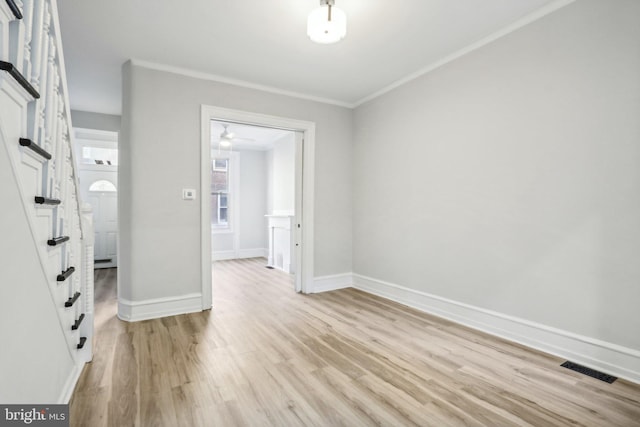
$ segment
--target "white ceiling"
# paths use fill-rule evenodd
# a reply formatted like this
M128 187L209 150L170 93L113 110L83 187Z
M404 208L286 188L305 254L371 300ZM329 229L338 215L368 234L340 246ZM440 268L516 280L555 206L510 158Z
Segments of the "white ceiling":
M121 66L128 58L188 69L328 100L351 106L397 81L422 70L467 47L544 8L551 9L568 0L404 0L400 1L336 0L336 5L346 11L348 22L347 37L337 44L321 45L311 42L306 35L306 16L320 4L318 0L194 0L188 1L162 0L58 0L60 19L72 109L117 114L121 111Z
M273 148L273 143L293 132L285 130L244 124L218 122L220 121L211 121L211 141L213 151L218 149L221 134L224 130L224 124L228 125L228 131L234 134L231 149L235 151L251 150L266 151Z

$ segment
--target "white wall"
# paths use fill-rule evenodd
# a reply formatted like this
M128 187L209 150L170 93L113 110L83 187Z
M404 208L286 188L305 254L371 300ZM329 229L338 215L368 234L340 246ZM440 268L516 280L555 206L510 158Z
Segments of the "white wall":
M119 297L135 302L156 298L168 298L200 292L200 203L181 200L181 188L200 188L200 107L204 104L316 122L315 233L315 275L320 276L351 271L351 169L352 111L345 108L180 75L136 66L129 62L123 66L123 109L120 139L119 192L120 242Z
M268 152L267 159L268 186L267 207L269 214L294 214L295 208L295 133L291 132L273 143L273 148Z
M355 273L627 347L640 351L640 285L640 76L640 1L581 0L359 107L355 110L354 183L354 269Z

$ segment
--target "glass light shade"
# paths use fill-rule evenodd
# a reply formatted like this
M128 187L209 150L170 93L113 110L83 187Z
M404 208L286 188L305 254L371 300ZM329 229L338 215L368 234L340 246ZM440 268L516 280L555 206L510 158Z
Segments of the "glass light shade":
M323 44L328 44L337 42L346 36L346 15L342 10L334 6L331 7L331 21L329 21L329 13L327 5L323 5L309 13L307 27L307 33L312 41Z
M219 144L223 147L227 147L231 145L231 141L227 139L224 138L220 140Z

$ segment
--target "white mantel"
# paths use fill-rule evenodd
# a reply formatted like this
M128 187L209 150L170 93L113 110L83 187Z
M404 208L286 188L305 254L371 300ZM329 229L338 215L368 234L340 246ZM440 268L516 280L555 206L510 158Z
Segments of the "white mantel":
M268 221L269 248L268 263L269 266L279 269L288 273L294 273L294 265L292 261L293 247L292 231L294 219L294 215L280 214L274 214L270 215L265 215Z

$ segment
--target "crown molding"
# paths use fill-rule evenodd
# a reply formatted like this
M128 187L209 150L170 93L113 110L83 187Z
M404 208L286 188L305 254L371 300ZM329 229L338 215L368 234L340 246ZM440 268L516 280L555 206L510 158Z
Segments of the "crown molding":
M144 60L136 59L131 59L132 65L150 69L172 73L194 78L228 84L262 91L326 104L334 105L351 109L355 107L353 104L337 100L310 95L293 91L286 90L266 85L258 84L246 81L198 71L180 67L156 63Z
M385 94L396 88L397 88L457 59L515 31L576 1L574 0L556 0L531 13L528 14L511 24L441 59L415 72L408 75L373 93L357 101L353 105L353 109L361 105Z
M483 38L412 73L353 103L292 91L233 78L170 65L162 64L140 59L132 58L131 63L136 66L185 76L199 79L213 81L290 97L353 109L358 107L393 90L449 63L461 57L501 38L566 6L577 0L555 0L495 32Z

